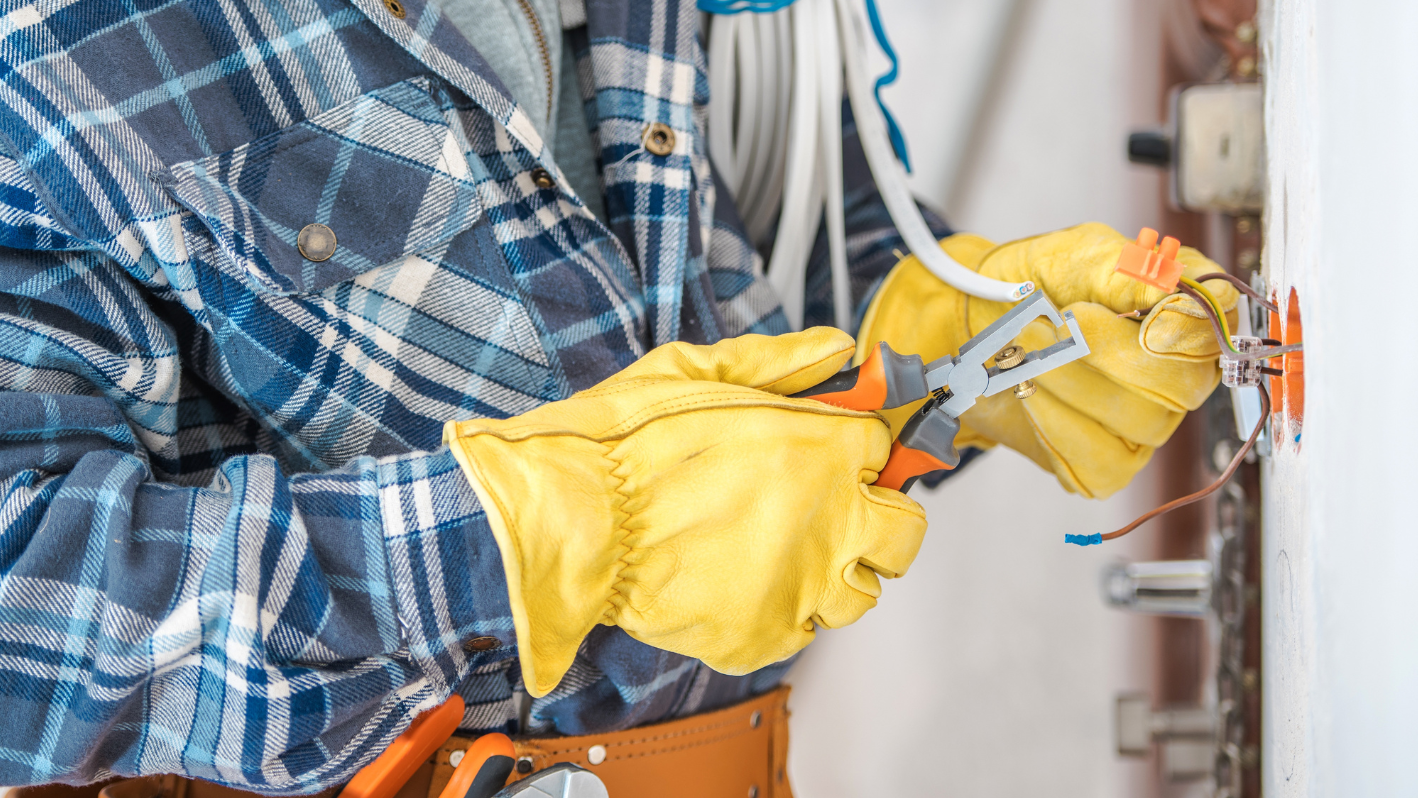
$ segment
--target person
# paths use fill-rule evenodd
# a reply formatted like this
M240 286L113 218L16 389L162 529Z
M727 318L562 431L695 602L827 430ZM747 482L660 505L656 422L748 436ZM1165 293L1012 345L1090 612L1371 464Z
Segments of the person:
M345 782L427 708L462 695L464 730L576 735L693 716L770 692L816 628L848 625L877 602L881 579L904 575L926 530L922 508L905 495L872 485L892 442L884 417L793 398L879 339L931 359L952 350L1008 308L957 293L905 258L848 130L846 204L857 331L816 327L832 315L824 241L819 240L809 277L808 330L791 332L706 152L706 64L693 2L662 0L255 0L127 5L81 0L61 6L19 5L4 16L0 247L0 708L7 720L0 784L93 783L121 775L175 773L263 793L307 793ZM1065 488L1100 499L1122 487L1217 384L1216 347L1200 310L1110 274L1123 236L1094 224L999 246L934 222L955 259L993 277L1032 281L1080 318L1094 353L1040 380L1036 396L987 399L963 417L962 447L1012 446L1056 474ZM1182 252L1189 269L1214 268L1193 250Z

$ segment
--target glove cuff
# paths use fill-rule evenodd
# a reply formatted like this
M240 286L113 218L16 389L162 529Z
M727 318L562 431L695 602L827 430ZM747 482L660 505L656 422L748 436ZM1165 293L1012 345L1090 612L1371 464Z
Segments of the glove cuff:
M596 624L606 621L614 606L609 602L626 550L620 527L628 515L621 510L624 500L606 444L574 436L533 437L510 441L478 428L477 422L449 423L445 428L445 439L481 502L502 555L525 688L535 698L553 690L571 666L582 641Z

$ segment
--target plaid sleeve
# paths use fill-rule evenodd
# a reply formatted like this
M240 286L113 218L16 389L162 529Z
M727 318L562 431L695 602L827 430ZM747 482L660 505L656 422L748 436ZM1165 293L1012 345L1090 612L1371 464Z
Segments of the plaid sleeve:
M446 449L379 458L363 457L326 473L289 474L256 447L251 425L183 367L178 332L111 260L92 252L0 251L0 712L6 719L0 750L0 784L86 783L120 775L178 773L268 793L310 792L347 779L388 745L417 713L447 698L462 677L516 655L500 557L477 499ZM4 230L10 243L39 243L46 221L16 213L32 233ZM465 651L464 641L487 635L503 642L492 650Z

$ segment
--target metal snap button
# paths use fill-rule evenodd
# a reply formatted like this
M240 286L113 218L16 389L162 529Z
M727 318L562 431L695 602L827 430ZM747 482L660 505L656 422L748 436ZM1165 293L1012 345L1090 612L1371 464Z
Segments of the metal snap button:
M642 137L642 143L647 151L657 156L667 156L673 152L677 138L672 128L662 123L657 122L646 125Z
M312 223L303 227L298 235L297 244L298 249L302 256L313 262L321 262L329 259L337 249L337 240L334 231L328 226L318 223Z
M548 190L555 188L556 182L547 169L539 167L532 170L531 175L534 184L540 189Z
M534 768L534 764L531 757L520 757L516 763L516 769L518 773L523 774L531 773Z
M449 753L448 762L449 765L455 768L461 763L465 756L465 751L460 749L461 750L455 750Z
M466 641L463 646L466 651L475 652L487 651L499 647L502 643L498 638L491 636L480 636Z
M600 765L605 761L607 754L605 746L597 744L590 747L587 751L587 760L592 765Z
M384 4L387 10L396 18L403 19L406 17L406 10L400 0L384 0Z

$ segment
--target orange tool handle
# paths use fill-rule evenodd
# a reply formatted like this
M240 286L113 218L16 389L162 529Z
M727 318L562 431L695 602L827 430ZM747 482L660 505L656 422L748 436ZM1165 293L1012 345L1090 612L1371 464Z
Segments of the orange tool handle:
M447 784L438 798L490 798L503 788L515 765L515 748L507 734L491 733L478 737L466 751Z
M792 396L803 398L810 398L847 409L869 411L900 407L924 398L929 394L922 358L918 355L902 355L894 352L884 340L874 346L865 362L850 370L836 374L815 386Z
M884 340L875 345L867 358L860 366L835 375L814 387L793 396L813 399L852 410L867 411L899 407L929 396L924 369L920 355L897 355ZM929 405L911 417L893 446L888 461L878 477L876 485L904 492L908 490L916 477L932 471L954 468L960 460L953 443L959 422Z
M340 794L340 798L392 798L409 780L414 774L456 730L463 717L465 707L463 699L456 694L443 704L418 716L408 728L376 759L357 773Z
M909 491L917 478L932 471L953 469L960 463L960 456L953 442L960 429L958 420L929 403L911 417L903 427L875 484L905 493Z
M936 470L952 470L956 465L946 463L927 452L908 448L898 440L893 442L888 460L874 484L878 486L906 493L916 478Z
M882 348L888 346L883 342L874 347L866 361L850 370L836 374L816 386L793 396L810 398L843 408L862 411L878 410L883 408L888 398L887 378Z

